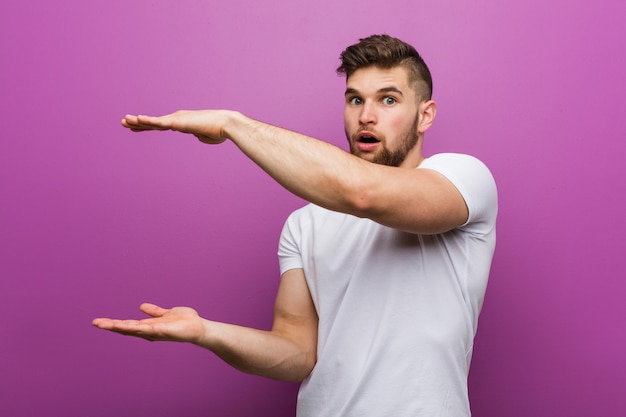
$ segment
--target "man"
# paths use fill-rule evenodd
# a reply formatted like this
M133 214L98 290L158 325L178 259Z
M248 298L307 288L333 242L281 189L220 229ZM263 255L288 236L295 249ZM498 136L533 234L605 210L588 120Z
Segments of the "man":
M470 416L467 381L474 337L495 245L496 186L487 168L472 156L444 153L426 158L422 154L424 134L436 117L436 103L431 99L432 83L428 68L412 46L386 35L375 35L345 49L338 72L346 74L344 122L351 154L316 139L274 127L230 111L181 111L162 117L126 116L122 124L133 131L172 130L193 134L203 142L215 145L229 139L260 167L291 192L313 203L294 212L285 223L279 246L281 280L276 300L272 330L264 331L202 319L193 309L182 307L167 309L144 303L140 309L152 317L144 320L95 319L95 327L152 340L187 341L208 349L239 370L272 378L302 382L298 400L298 416Z

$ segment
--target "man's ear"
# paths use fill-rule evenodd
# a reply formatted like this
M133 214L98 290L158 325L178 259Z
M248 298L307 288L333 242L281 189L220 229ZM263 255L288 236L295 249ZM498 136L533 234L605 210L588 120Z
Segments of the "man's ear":
M419 113L420 117L418 125L418 133L424 133L433 123L436 116L437 110L437 106L436 102L432 100L422 101L419 105Z

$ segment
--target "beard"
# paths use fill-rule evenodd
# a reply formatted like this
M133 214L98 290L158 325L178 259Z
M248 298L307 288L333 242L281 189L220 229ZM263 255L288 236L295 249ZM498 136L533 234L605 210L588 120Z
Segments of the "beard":
M408 154L414 147L418 140L417 128L419 121L419 115L416 116L410 128L400 134L398 138L398 145L395 149L391 149L386 146L386 140L385 136L376 132L371 132L376 134L380 142L379 148L370 160L370 162L383 165L395 167L399 167L406 158ZM356 132L351 138L347 131L346 136L350 146L350 153L364 159L361 152L357 146L357 136L359 132Z

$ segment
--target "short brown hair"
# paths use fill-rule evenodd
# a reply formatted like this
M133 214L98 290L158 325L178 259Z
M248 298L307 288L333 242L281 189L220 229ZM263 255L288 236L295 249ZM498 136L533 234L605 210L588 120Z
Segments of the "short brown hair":
M340 55L341 64L336 70L338 74L345 74L347 78L358 69L374 66L385 69L402 66L407 69L410 83L415 84L415 90L421 100L430 100L432 96L432 78L429 70L424 61L414 47L396 38L384 34L382 35L373 35L359 40L359 42L346 48Z

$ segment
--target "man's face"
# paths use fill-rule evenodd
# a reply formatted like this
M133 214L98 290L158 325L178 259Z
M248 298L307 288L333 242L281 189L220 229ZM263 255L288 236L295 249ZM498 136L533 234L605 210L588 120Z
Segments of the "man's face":
M348 78L345 96L344 121L345 129L351 153L368 161L389 166L400 166L408 163L416 167L421 158L421 148L415 146L418 140L418 101L415 90L409 86L407 70L403 67L395 67L387 70L375 67L366 67L356 71Z

